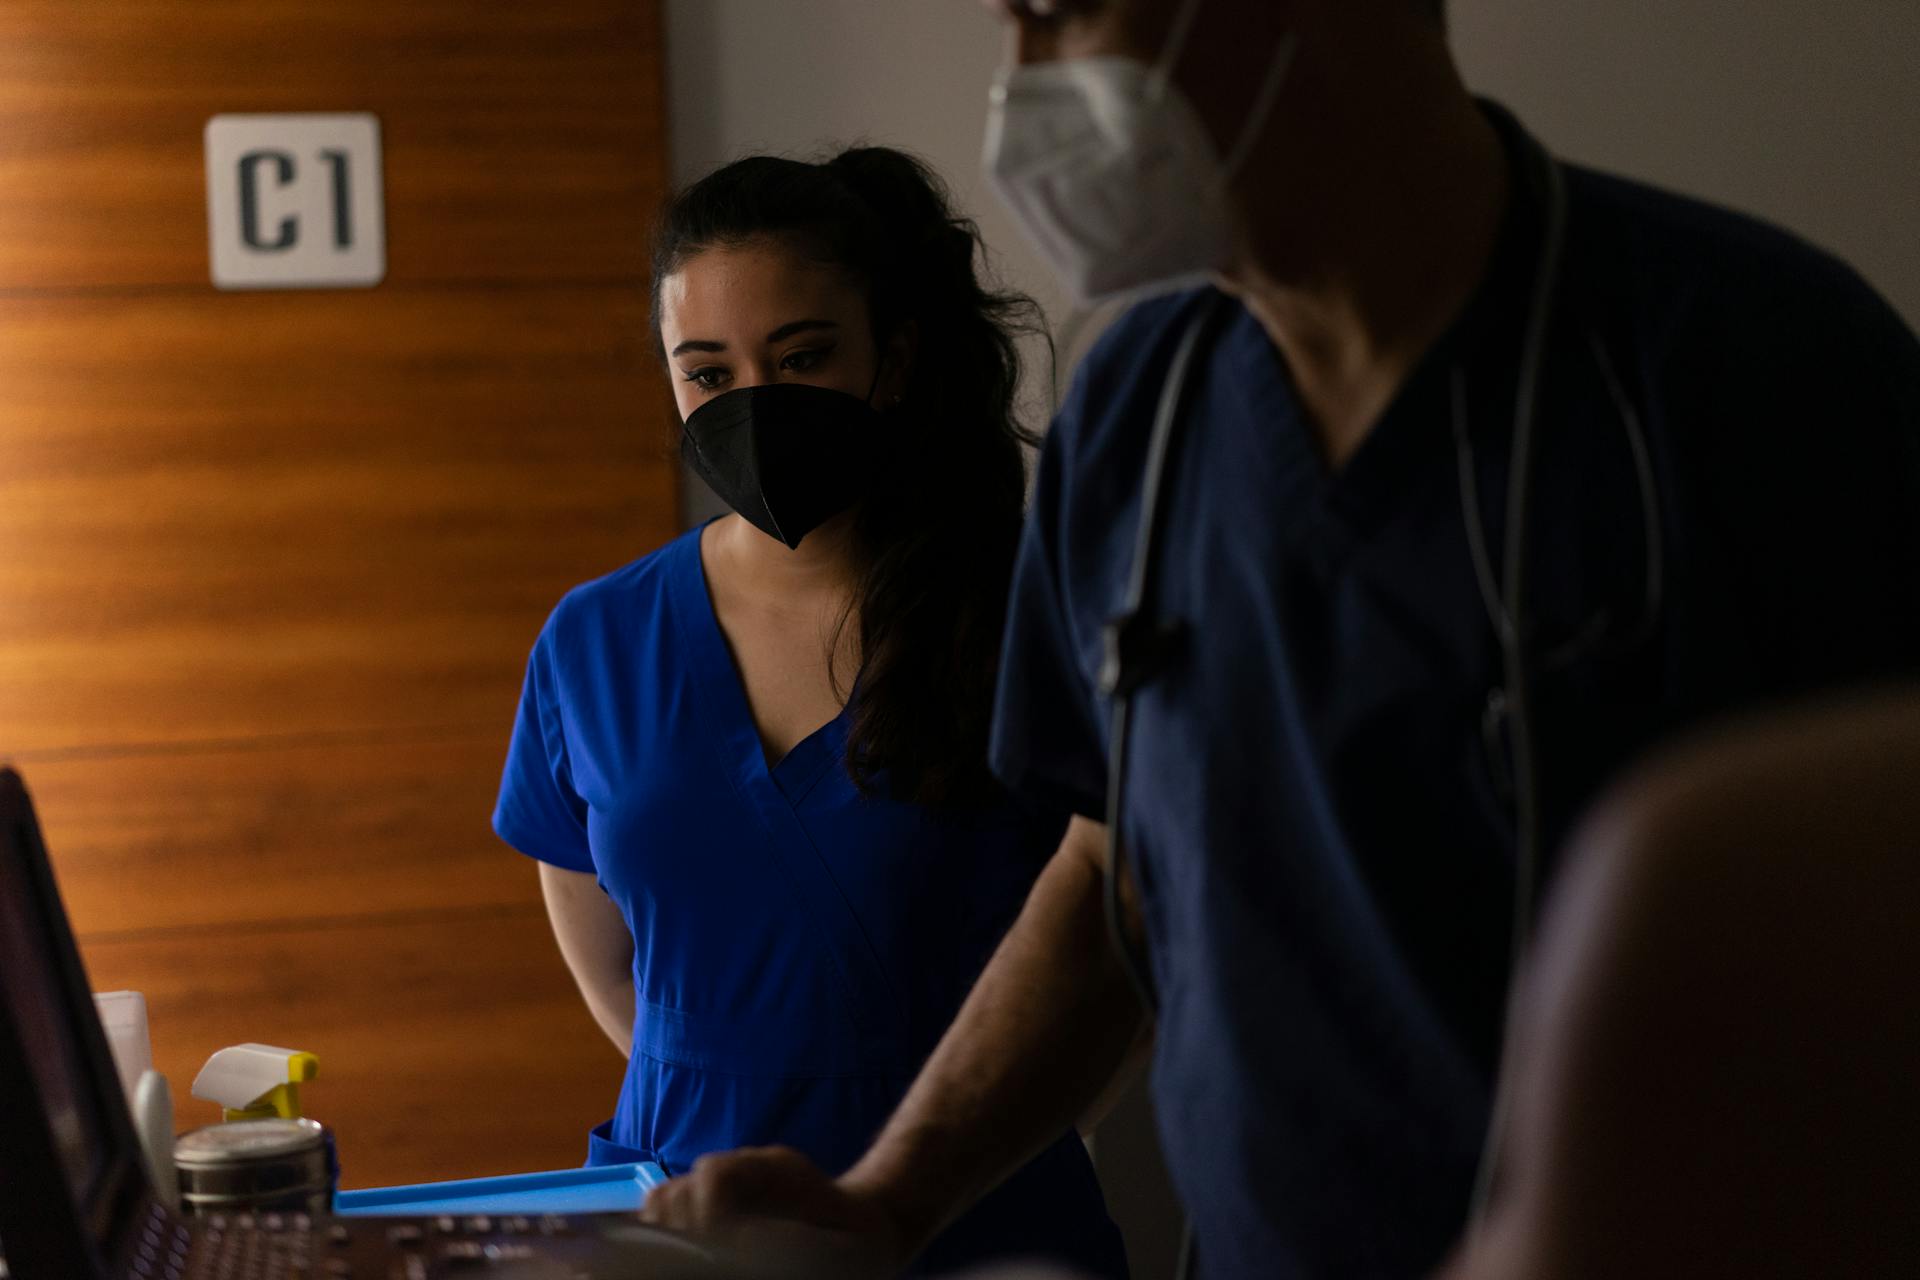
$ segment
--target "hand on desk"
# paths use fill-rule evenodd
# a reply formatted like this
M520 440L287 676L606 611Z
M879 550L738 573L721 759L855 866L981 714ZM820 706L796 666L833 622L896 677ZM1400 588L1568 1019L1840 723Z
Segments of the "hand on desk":
M705 1156L688 1173L655 1187L640 1210L641 1221L686 1233L724 1252L755 1274L788 1277L833 1277L837 1280L890 1277L907 1266L921 1236L896 1217L877 1193L836 1181L789 1147L763 1147Z

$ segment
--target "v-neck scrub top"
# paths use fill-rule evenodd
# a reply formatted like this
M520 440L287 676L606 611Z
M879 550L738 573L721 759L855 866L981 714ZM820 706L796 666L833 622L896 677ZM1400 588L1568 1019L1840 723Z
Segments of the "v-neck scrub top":
M503 840L534 859L596 877L633 934L634 1027L628 1069L613 1118L591 1137L590 1164L648 1159L681 1174L701 1155L745 1145L787 1144L836 1174L862 1155L951 1019L1061 837L1065 822L1008 804L961 818L857 790L844 763L850 721L845 711L770 765L708 593L696 529L641 560L566 594L540 633L531 655L493 823ZM1123 1254L1081 1142L1070 1132L947 1232L926 1257L947 1265L1011 1253L1055 1258L1105 1276L1124 1274Z

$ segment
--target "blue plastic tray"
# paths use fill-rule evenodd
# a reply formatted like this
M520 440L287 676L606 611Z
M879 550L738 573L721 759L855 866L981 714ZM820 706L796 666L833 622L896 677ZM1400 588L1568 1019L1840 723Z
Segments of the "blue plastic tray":
M333 1212L346 1216L400 1216L446 1214L515 1214L623 1212L637 1210L650 1189L667 1179L661 1167L651 1162L560 1170L496 1177L336 1192Z

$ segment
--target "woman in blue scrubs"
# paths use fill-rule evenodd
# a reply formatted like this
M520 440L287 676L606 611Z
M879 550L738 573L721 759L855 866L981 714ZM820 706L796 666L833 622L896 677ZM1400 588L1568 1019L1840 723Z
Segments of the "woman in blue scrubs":
M684 423L687 459L735 511L564 597L535 642L493 824L505 841L536 860L559 944L593 1014L630 1062L614 1116L590 1135L590 1164L650 1160L681 1174L701 1155L747 1145L784 1145L837 1172L861 1155L938 1039L1058 841L1065 818L1018 809L986 772L986 734L1025 479L1015 339L1031 324L1032 303L985 289L974 272L977 232L954 215L935 176L899 152L861 147L817 165L759 156L728 165L678 196L664 214L655 248L652 317ZM1009 1255L1052 1258L1102 1276L1125 1274L1122 1250L1079 1137L1069 1130L922 1255L925 1270Z

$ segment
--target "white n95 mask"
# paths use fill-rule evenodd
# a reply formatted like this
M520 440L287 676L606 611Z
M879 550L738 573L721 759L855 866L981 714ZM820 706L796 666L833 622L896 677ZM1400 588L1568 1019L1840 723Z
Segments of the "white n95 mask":
M1226 187L1262 131L1292 59L1296 37L1285 37L1230 156L1223 164L1197 114L1170 80L1201 0L1187 0L1175 19L1165 48L1154 67L1126 57L1097 57L1010 67L992 88L984 161L988 177L1022 229L1081 303L1196 283L1228 261L1235 229Z

